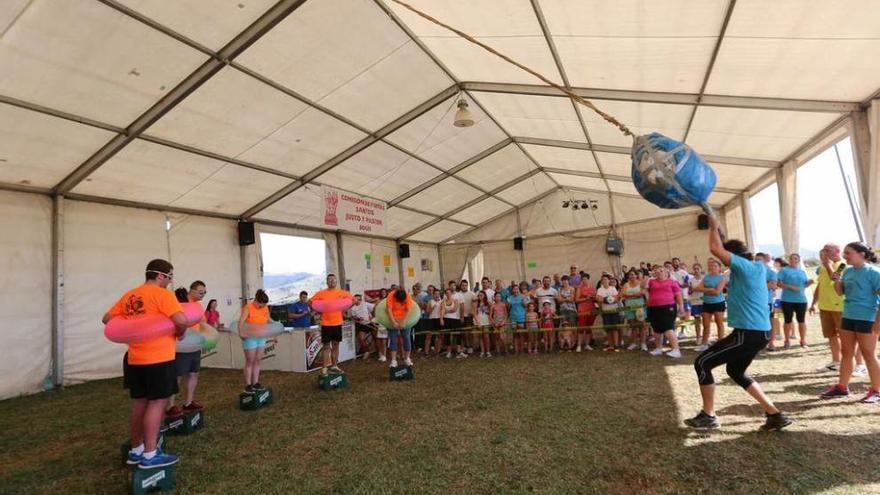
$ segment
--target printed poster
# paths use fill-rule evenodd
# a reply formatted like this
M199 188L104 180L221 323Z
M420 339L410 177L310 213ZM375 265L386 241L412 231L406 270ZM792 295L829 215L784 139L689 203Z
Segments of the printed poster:
M386 206L384 202L327 186L322 186L322 193L324 201L324 226L331 229L374 234L384 234L386 230Z

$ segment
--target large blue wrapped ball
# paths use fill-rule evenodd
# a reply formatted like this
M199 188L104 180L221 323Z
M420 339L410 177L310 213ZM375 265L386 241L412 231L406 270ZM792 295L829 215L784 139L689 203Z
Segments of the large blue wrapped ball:
M675 209L695 205L706 205L717 181L715 172L696 151L683 143L655 132L648 135L637 137L632 149L632 179L637 190L646 200L659 207L667 209Z

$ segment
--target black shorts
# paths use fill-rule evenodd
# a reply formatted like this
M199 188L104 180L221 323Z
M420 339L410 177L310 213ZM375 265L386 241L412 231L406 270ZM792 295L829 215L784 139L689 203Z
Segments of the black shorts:
M424 319L425 325L425 329L430 332L435 332L439 331L441 327L439 318Z
M461 327L461 323L459 319L445 318L443 321L443 325L442 330L446 332L451 332L459 330Z
M724 301L716 303L708 303L704 301L702 308L702 314L723 313L726 311L726 302Z
M841 325L841 329L857 333L864 333L869 334L871 333L874 322L863 320L858 320L843 318Z
M674 330L677 314L675 305L666 305L664 306L649 306L647 316L654 333L665 333L663 332Z
M371 333L377 329L372 325L360 322L355 322L355 328L357 332L360 332Z
M135 399L141 399L154 400L167 399L178 392L177 378L175 360L146 365L128 365L128 356L126 352L123 362L123 386L130 391L130 398Z
M321 341L324 345L330 342L341 342L342 338L342 325L335 325L333 326L321 326Z
M177 376L183 376L190 373L198 373L200 370L201 350L193 352L177 353L175 359L175 363Z
M807 303L788 302L782 301L782 308L784 323L791 323L795 315L798 323L804 323L807 307Z
M615 326L621 324L621 315L618 313L605 313L601 315L602 317L602 321L604 326ZM619 328L613 328L610 330L619 330Z

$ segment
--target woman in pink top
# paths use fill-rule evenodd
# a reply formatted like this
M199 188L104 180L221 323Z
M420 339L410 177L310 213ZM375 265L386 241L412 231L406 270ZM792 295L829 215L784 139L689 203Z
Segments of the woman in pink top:
M217 299L211 299L208 304L205 313L205 317L206 323L212 327L217 328L219 324L220 315L216 308L217 308Z
M667 355L672 358L681 358L681 353L674 330L677 314L683 310L683 301L681 289L678 283L670 278L669 272L662 266L654 266L654 278L648 282L647 300L648 318L655 336L655 348L650 355L657 356L663 355L663 338L666 337L672 349Z

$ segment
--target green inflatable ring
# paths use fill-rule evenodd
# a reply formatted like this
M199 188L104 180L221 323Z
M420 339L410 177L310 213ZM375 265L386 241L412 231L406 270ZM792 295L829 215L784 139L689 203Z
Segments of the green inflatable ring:
M375 317L378 323L389 329L394 327L387 314L386 308L387 306L387 300L384 299L375 306ZM404 323L403 328L412 328L418 323L421 317L421 311L418 305L414 302L407 315L403 323Z

